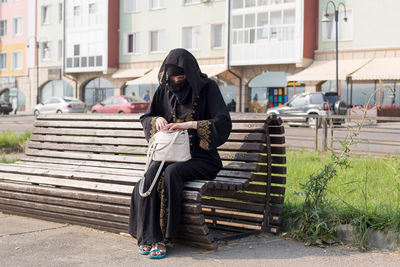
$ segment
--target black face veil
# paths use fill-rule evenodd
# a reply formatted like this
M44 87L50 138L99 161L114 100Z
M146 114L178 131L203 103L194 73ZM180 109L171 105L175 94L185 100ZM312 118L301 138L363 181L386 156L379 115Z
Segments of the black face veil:
M186 81L177 87L171 88L173 92L169 100L171 106L175 112L177 117L181 118L187 115L191 112L193 103L198 95L199 96L201 89L207 82L207 75L202 73L201 72L196 59L191 53L184 49L179 48L170 51L161 66L158 76L160 85L170 87L168 73L175 73L179 74L179 69L181 69L186 76ZM173 71L169 70L173 69Z

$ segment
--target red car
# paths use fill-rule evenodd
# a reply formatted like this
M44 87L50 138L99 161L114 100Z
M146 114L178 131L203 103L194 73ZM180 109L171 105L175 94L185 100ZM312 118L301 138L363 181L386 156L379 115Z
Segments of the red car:
M137 96L111 96L103 101L99 104L94 105L91 110L92 113L142 113L146 111L149 105L149 104L141 98Z

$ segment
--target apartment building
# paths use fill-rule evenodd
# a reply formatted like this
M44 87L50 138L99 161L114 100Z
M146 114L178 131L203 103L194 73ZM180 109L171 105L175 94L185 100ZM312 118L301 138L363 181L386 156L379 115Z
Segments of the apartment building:
M120 0L120 28L119 37L120 41L119 48L120 62L118 71L111 76L115 79L119 79L125 82L119 93L129 95L133 93L142 97L148 91L153 94L158 83L157 76L160 65L170 50L180 47L187 49L197 58L201 70L220 84L221 91L226 101L231 101L231 96L236 96L236 87L227 82L226 48L226 34L227 2L223 0L204 1L200 0L178 0L174 1L160 0ZM235 111L235 107L231 105L231 109Z
M49 98L55 96L68 96L72 97L77 95L74 89L75 84L72 78L69 78L63 74L63 59L64 9L64 0L37 0L37 29L36 33L38 60L38 65L29 73L33 76L37 75L36 71L39 70L39 83L38 98L40 102L44 102Z
M312 63L314 56L314 51L317 47L318 11L318 0L231 0L229 7L229 21L230 37L228 58L230 67L241 77L241 87L238 93L240 105L240 111L265 112L267 108L284 104L293 94L293 88L287 86L286 77L303 69ZM297 91L305 89L300 87Z
M107 97L113 95L119 95L122 84L118 79L112 79L110 75L117 70L119 62L119 12L120 11L119 0L92 0L88 1L80 0L64 0L65 15L64 34L64 57L63 66L65 74L74 81L76 90L76 96L86 102L89 107L103 100Z
M17 1L7 0L1 0L0 3L0 88L0 98L4 99L12 104L14 109L24 110L26 107L26 100L29 96L30 90L28 80L28 67L34 64L34 58L28 56L29 52L35 47L27 48L27 42L33 32L35 5L35 1L21 0ZM35 53L29 53L32 55Z

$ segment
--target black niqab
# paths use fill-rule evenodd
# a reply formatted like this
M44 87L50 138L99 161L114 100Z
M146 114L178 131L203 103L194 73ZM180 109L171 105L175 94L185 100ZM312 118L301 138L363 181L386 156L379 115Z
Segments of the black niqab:
M195 99L199 96L201 89L208 83L207 75L201 72L196 59L191 53L184 49L177 49L171 50L162 64L158 76L160 85L168 88L171 93L169 94L168 101L177 118L184 118L192 112ZM173 73L177 71L178 66L186 76L186 80L182 83L176 84L170 82L169 77ZM175 66L170 69L169 65Z

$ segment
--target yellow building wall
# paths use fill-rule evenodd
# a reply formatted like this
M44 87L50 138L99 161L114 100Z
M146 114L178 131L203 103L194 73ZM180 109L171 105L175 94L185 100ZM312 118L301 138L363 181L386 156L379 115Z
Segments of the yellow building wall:
M0 76L12 76L25 75L26 73L26 43L17 43L19 44L14 44L0 45L0 53L7 53L7 69L3 70L0 71ZM18 70L13 70L12 67L12 52L14 52L15 51L22 51L22 68Z

